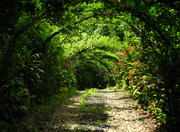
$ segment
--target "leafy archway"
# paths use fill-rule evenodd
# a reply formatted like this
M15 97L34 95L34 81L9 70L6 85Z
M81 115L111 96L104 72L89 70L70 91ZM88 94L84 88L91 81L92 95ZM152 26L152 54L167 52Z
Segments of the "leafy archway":
M99 47L105 43L113 43L113 41L107 40L108 36L122 42L118 44L124 45L124 49L121 47L120 59L125 61L117 61L116 65L120 71L113 75L128 85L131 92L139 99L146 100L146 97L156 99L145 103L149 106L162 106L156 112L160 114L162 110L167 116L167 121L169 125L169 131L173 131L180 122L179 117L180 106L179 102L180 84L179 69L180 63L179 55L180 51L179 40L179 1L175 0L171 1L149 0L123 0L119 1L113 0L94 0L90 1L86 0L70 0L66 1L62 0L26 0L15 0L11 1L1 1L0 16L0 43L0 84L1 106L2 120L6 122L20 117L17 115L23 115L32 105L40 103L47 99L58 91L58 87L69 86L74 86L76 82L73 73L74 68L79 66L86 67L90 62L93 73L97 73L100 66L106 68L114 64L108 63L114 59L108 55L102 55L93 53L97 48L90 47L82 48L88 45L83 45L75 47L71 53L65 52L69 50L64 44L72 43L72 45L86 37L82 33L91 34L98 28L97 32L102 36L107 37L103 42L98 42L98 38L94 39L99 43L93 47ZM145 92L147 87L148 85L153 92L153 98ZM81 65L71 62L77 62L85 59L86 64ZM105 45L98 49L105 49L111 50L110 46ZM138 57L132 54L135 48L138 49ZM91 40L91 44L95 43L92 38L87 38L84 42ZM155 84L155 86L149 86L149 82ZM140 81L147 81L145 84ZM82 70L87 70L87 68L82 68ZM156 93L161 93L162 97ZM117 43L115 47L119 48ZM138 84L139 81L143 84Z

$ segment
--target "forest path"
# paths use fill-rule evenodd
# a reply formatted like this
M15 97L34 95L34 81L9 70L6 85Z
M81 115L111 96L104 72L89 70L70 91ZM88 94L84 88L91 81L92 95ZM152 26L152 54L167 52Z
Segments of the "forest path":
M82 96L83 92L81 92L76 96L72 97L68 103L56 109L50 120L46 124L44 128L43 132L157 132L158 126L152 116L146 111L140 109L138 103L131 99L128 93L122 89L117 91L118 90L112 90L106 89L104 90L100 90L96 93L85 96Z

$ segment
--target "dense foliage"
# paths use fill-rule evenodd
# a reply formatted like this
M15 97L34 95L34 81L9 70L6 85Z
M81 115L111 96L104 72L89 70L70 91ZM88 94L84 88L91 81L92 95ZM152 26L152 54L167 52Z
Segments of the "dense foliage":
M161 123L167 123L169 131L177 131L176 127L180 122L180 68L180 46L179 41L180 37L179 28L179 9L180 2L176 0L171 1L161 0L120 0L93 0L91 1L85 0L2 0L0 7L0 97L0 126L2 131L11 131L26 114L32 109L48 101L53 96L60 93L63 94L77 88L84 89L92 87L103 88L109 85L116 85L127 88L135 99L137 99L146 108L155 115Z

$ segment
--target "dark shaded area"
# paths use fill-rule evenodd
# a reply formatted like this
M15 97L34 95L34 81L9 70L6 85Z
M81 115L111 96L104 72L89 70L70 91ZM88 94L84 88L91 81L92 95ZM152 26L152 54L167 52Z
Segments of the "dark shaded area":
M167 127L166 125L162 125L153 132L168 132Z
M99 67L93 64L91 64L85 63L87 64L78 65L76 71L77 83L78 89L82 90L90 88L97 88L101 89L106 88L108 84L114 86L115 84L115 82L108 76L108 72L103 69L99 69Z

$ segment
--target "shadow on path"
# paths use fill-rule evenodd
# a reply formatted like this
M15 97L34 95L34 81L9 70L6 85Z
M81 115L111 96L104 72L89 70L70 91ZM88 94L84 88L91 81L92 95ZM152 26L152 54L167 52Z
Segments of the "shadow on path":
M104 100L104 98L100 98L94 95L91 95L85 98L86 99L85 103L79 103L79 99L71 100L71 104L70 102L69 105L65 105L62 107L58 108L52 117L50 121L47 122L46 127L41 131L46 132L104 132L103 128L107 128L110 126L106 125L107 118L108 120L108 115L106 112L108 109Z
M128 94L122 92L120 93L114 90L100 90L99 92L93 95L89 95L85 97L83 102L79 101L82 99L82 92L78 95L71 98L68 103L62 104L52 111L46 115L50 119L42 122L40 129L39 127L37 132L167 132L164 126L160 126L156 124L156 123L150 114L142 109L139 109L138 104L132 100ZM25 132L30 132L29 130Z

